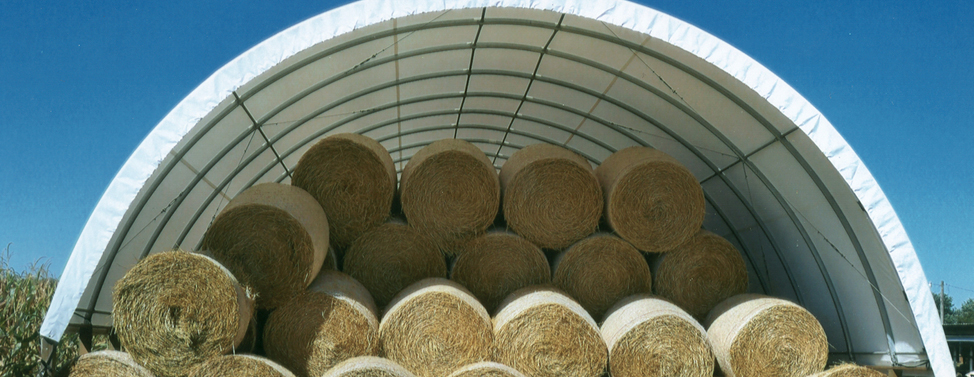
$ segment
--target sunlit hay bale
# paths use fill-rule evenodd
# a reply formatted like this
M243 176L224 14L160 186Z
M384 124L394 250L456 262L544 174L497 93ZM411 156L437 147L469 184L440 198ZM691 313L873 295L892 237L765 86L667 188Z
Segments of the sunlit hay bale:
M495 168L482 150L466 141L455 139L442 139L434 142L414 154L403 170L400 189L402 209L409 225L429 234L446 255L455 255L464 242L485 233L487 229L494 221L499 209L500 195L499 181Z
M501 232L490 232L467 243L452 267L451 279L461 284L473 293L489 313L494 313L501 301L516 290L532 285L547 284L551 282L551 274L548 262L543 252L535 245L521 237L511 233Z
M292 174L292 185L303 188L316 199L327 215L332 244L339 250L343 250L365 232L384 223L389 215L396 190L396 170L390 154L383 146L373 139L359 134L344 133L329 136L319 141L303 154Z
M352 244L344 256L343 271L364 285L371 294L380 310L384 309L392 298L408 285L429 277L446 277L447 271L446 260L429 237L415 229L399 222L392 221L382 225L366 233Z
M526 377L522 373L506 365L495 362L488 362L490 361L471 364L463 367L451 373L448 377Z
M113 377L153 377L153 374L147 369L135 362L129 354L124 352L108 350L89 353L81 356L70 369L68 377L94 377L98 376Z
M713 377L715 365L714 357L708 343L706 330L690 315L672 303L646 295L636 295L622 300L610 310L601 328L601 333L609 351L609 371L613 377L660 376Z
M195 366L190 370L189 377L238 377L242 376L253 377L296 377L293 373L284 367L266 358L253 355L226 355L218 357L212 358L200 364Z
M808 377L884 377L886 375L870 368L853 364L846 363L837 365L830 368L828 370L811 375Z
M340 272L327 270L321 273L308 289L271 313L265 327L263 347L267 357L283 365L300 377L319 377L338 363L353 357L378 355L378 321L374 302L365 287L348 275Z
M214 260L202 255L180 251L168 251L148 256L139 262L115 283L113 294L113 324L121 345L135 361L144 366L158 377L183 376L187 367L213 357L232 352L245 337L254 309L253 298L237 282L233 275Z
M519 235L543 248L552 249L562 249L595 232L602 214L604 201L601 187L588 160L564 147L543 143L531 145L517 151L504 163L499 176L502 189L503 214L508 226Z
M265 183L251 187L237 195L218 215L204 235L201 247L231 271L245 284L256 291L258 308L271 309L278 307L306 288L319 272L328 252L328 239L327 220L321 208L310 194L297 187L275 183Z
M631 295L651 292L652 280L649 266L642 254L626 241L610 234L600 233L581 240L560 254L556 259L552 281L555 286L567 293L581 304L593 318L602 319L606 311L619 300Z
M393 361L384 358L369 356L362 356L347 360L337 365L321 377L415 377L415 375Z
M687 240L701 228L705 214L705 202L702 188L693 174L674 158L658 150L647 147L629 147L613 153L595 170L605 197L605 215L608 223L618 235L630 242L638 249L645 252L663 252L674 248Z
M566 295L552 288L530 287L514 292L503 302L494 318L494 337L493 360L509 366L531 377L590 377L603 376L607 363L607 349L594 320L581 306Z
M729 297L747 292L748 275L743 258L733 245L722 237L705 230L700 230L687 242L668 252L660 254L655 260L653 272L653 287L656 294L671 301L685 310L699 320L703 320L712 308Z
M383 316L380 326L381 350L382 355L396 362L420 377L442 377L467 364L489 360L493 336L490 316L479 302L461 286L454 282L441 278L430 278L414 283L397 295Z
M812 314L800 306L785 300L754 294L742 294L730 298L717 305L707 317L708 336L722 373L727 377L744 376L751 377L774 376L778 377L805 376L823 371L828 357L828 343L822 326Z

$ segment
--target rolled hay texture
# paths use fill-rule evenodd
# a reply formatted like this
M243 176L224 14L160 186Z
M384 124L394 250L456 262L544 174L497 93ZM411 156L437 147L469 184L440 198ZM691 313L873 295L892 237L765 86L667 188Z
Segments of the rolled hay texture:
M425 278L436 277L445 278L447 274L446 261L431 239L420 231L401 223L392 221L382 225L366 233L352 244L345 254L343 264L343 271L351 276L367 288L379 309L385 308L394 296L409 285Z
M668 252L660 254L654 262L653 275L653 288L656 294L675 303L700 321L718 304L728 298L746 292L748 285L748 275L743 258L733 245L722 237L705 230L700 230L687 242Z
M455 139L444 139L433 142L413 155L403 170L400 190L402 209L408 224L431 236L446 255L455 255L466 241L485 233L488 227L493 224L499 209L500 197L500 183L494 167L483 151L466 141Z
M751 377L774 376L806 376L823 371L828 357L828 343L822 326L812 314L800 306L785 300L756 294L742 294L730 298L717 305L707 317L708 337L721 370L726 377L745 376Z
M257 295L257 307L263 309L274 309L305 289L320 271L328 253L328 237L327 220L321 208L310 194L297 187L275 183L263 183L251 187L234 197L215 219L204 235L200 248L225 266L247 286L253 289Z
M468 365L451 373L448 377L526 377L522 373L506 365L495 362L491 362L481 362Z
M215 261L205 256L183 251L168 251L149 256L138 263L116 282L113 292L113 324L121 344L134 360L159 377L182 376L188 367L210 358L232 352L245 337L254 309L254 300L237 282L232 274Z
M566 295L553 288L529 287L514 293L505 300L494 319L494 337L493 360L509 366L530 377L591 377L602 376L606 368L608 356L606 346L593 319L581 306Z
M357 356L378 356L378 321L374 302L365 287L348 275L335 271L323 271L308 289L272 312L269 317L264 331L263 346L267 357L281 364L300 377L319 377L338 363Z
M608 223L616 233L642 251L654 253L673 249L693 236L701 227L705 214L705 202L702 188L693 174L674 158L658 150L647 147L630 147L618 151L609 156L595 171L601 185L605 199L605 215Z
M503 232L491 232L468 242L452 267L451 279L467 288L483 305L489 313L494 313L497 307L505 297L522 288L533 285L547 284L551 282L551 274L548 262L543 252L534 244L515 234Z
M646 295L637 295L621 300L609 313L601 328L601 334L609 350L609 371L613 377L662 376L710 377L714 375L715 361L708 341L706 331L694 318L677 306L664 300Z
M560 254L556 260L553 277L554 285L568 294L580 303L593 318L602 319L608 309L621 299L635 294L650 293L652 288L652 279L649 266L641 253L629 243L613 235L600 233L581 240Z
M137 363L128 353L110 350L105 350L89 353L81 356L70 369L68 377L94 377L98 376L117 377L153 377L153 374L147 369Z
M415 375L393 361L384 358L369 356L362 356L347 360L337 365L321 377L415 377Z
M241 376L256 377L296 377L293 373L284 367L266 358L252 355L227 355L213 358L212 358L194 367L189 373L189 377L237 377Z
M408 287L395 298L384 315L380 324L381 352L383 356L396 362L419 377L443 377L465 365L490 359L493 336L490 316L476 298L457 283L441 278L430 278L418 282Z
M503 215L510 229L542 248L551 249L563 249L595 232L602 214L604 201L601 187L589 162L583 157L563 147L545 143L531 145L517 151L504 164L499 174L502 190Z
M343 133L329 136L319 141L302 155L292 174L292 184L309 192L318 202L327 216L332 245L342 251L363 233L384 223L389 215L396 190L396 171L392 158L386 149L374 139L358 134Z
M862 366L847 363L834 366L825 371L808 376L810 377L884 377L886 375L875 370Z

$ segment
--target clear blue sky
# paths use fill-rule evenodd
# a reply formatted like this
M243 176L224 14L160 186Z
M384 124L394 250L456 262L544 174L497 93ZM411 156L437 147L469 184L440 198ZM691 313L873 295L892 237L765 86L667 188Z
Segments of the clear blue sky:
M0 0L0 249L9 244L13 266L20 270L39 258L59 275L92 209L119 168L150 130L186 95L222 65L273 34L345 2L209 1L124 2L120 1ZM930 282L945 281L957 305L974 295L974 63L974 0L948 0L932 2L844 1L814 2L749 1L738 4L716 1L662 1L641 3L691 23L731 44L769 68L815 105L849 142L879 182L905 226Z

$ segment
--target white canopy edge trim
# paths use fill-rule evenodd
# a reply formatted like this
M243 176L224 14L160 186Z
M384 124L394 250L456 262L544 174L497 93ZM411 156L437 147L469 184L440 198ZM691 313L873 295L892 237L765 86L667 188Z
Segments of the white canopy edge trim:
M946 341L925 276L910 240L887 198L858 156L824 116L790 86L753 59L718 38L671 16L641 5L619 0L455 0L451 1L415 0L361 0L318 15L280 32L242 54L222 67L197 87L158 124L136 149L111 182L89 218L68 260L40 331L43 336L55 341L62 336L101 257L120 221L143 185L169 152L198 122L236 89L288 58L316 44L359 28L396 18L423 13L467 8L508 7L547 10L594 19L641 32L681 48L713 64L753 89L803 130L824 153L854 191L882 238L902 282L932 367L937 376L954 376L954 371Z

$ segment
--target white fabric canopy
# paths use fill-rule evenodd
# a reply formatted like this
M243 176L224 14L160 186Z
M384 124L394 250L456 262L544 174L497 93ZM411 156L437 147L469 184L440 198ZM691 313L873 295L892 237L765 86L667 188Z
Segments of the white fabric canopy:
M399 171L421 147L441 138L463 138L483 149L498 169L515 150L538 142L558 144L578 152L596 165L613 152L632 145L653 146L679 159L698 177L707 197L706 228L728 239L745 255L753 291L789 299L808 308L823 325L829 338L831 359L875 365L918 366L929 363L937 376L954 376L948 348L925 277L912 246L888 200L860 159L831 125L811 104L763 66L719 39L668 15L627 1L513 0L422 1L362 0L313 17L261 43L218 70L175 107L143 141L110 184L78 239L41 329L41 336L57 340L68 327L110 328L113 283L145 255L174 248L194 249L217 212L237 193L259 182L289 182L289 172L303 153L320 138L339 132L357 132L379 140L391 153Z

